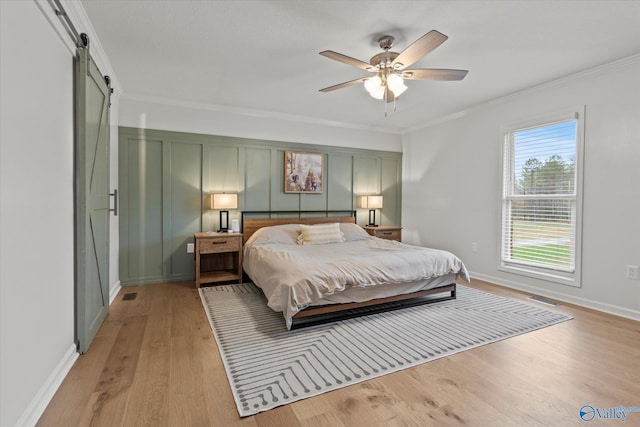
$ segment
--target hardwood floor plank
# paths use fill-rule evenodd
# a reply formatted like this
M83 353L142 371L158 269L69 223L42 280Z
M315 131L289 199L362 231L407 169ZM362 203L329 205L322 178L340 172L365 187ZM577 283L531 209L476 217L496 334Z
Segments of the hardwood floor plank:
M79 357L37 423L38 427L55 426L69 426L82 425L79 421L82 414L82 409L91 405L92 394L98 380L117 337L117 332L120 326L120 322L116 325L112 322L105 321L101 329L108 330L109 333L98 333L87 353Z
M124 321L110 354L105 363L104 368L94 390L90 412L90 425L121 425L126 411L129 390L136 372L140 353L142 340L147 320L146 316L129 317Z
M495 410L484 402L471 396L464 390L460 390L459 394L439 392L440 385L419 381L411 374L410 369L393 374L388 382L389 389L416 412L421 414L421 419L428 419L432 425L464 425L470 420L479 425L504 426L512 425L512 421ZM437 362L430 362L429 366L425 365L423 369L438 371ZM451 408L464 407L464 411L456 414Z
M339 427L345 425L334 410L331 402L333 394L337 394L339 399L345 398L339 396L345 396L340 392L343 390L335 390L312 398L299 401L294 405L290 405L295 415L295 419L299 421L300 425L314 427L330 427L334 426Z
M87 354L81 355L40 419L39 426L114 425L137 426L315 426L513 426L580 425L579 408L589 403L599 407L640 406L640 323L568 304L549 308L573 316L574 320L456 354L352 386L340 389L246 418L239 418L220 355L193 282L179 282L123 288ZM474 280L472 287L534 305L525 293ZM631 413L624 425L640 424L640 414ZM122 301L121 296L129 292L139 293L134 301Z
M311 417L298 417L299 422L301 427L346 427L337 416L337 415L331 412L326 413L318 414Z
M140 356L134 378L130 388L126 412L123 422L123 426L151 426L168 425L169 415L168 411L170 398L169 393L169 385L171 360L170 339L170 328L173 317L170 312L171 300L166 294L161 294L153 299L148 307L148 317L140 351Z

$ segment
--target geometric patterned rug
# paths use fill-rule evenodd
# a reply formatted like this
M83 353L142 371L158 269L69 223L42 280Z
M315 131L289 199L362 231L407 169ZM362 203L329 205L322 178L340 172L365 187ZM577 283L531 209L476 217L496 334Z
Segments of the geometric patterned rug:
M412 307L288 331L282 314L268 308L263 294L251 282L239 285L224 285L200 288L199 292L221 355L239 414L244 417L336 389L347 386L450 355L569 320L569 316L460 285L457 285L457 299Z

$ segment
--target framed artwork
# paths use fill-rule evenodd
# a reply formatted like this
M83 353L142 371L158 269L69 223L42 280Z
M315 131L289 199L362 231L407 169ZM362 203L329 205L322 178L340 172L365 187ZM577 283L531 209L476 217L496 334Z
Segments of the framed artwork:
M320 153L314 153L290 151L285 151L284 173L285 193L302 193L319 194L323 193L323 164L324 154Z

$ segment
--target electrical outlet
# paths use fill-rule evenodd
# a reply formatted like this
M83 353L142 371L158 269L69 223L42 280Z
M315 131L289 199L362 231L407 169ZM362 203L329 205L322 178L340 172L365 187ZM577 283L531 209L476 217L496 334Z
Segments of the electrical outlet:
M626 267L626 278L629 279L640 280L640 266L628 265Z
M194 253L194 244L192 243L188 243L187 246L187 253Z
M471 246L471 249L473 253L478 252L478 244L475 242L473 242Z

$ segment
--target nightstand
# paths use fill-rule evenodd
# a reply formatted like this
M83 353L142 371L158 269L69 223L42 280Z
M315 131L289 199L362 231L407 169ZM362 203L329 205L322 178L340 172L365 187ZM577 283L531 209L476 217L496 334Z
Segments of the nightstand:
M383 226L373 227L365 226L364 229L372 236L381 238L391 240L401 241L401 232L402 228L394 226Z
M203 232L194 234L195 242L195 277L196 289L205 283L215 283L233 281L241 282L242 278L242 241L243 237L242 233L230 233Z

